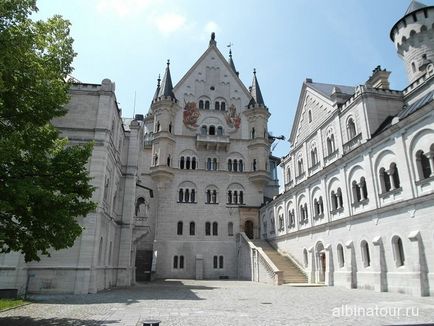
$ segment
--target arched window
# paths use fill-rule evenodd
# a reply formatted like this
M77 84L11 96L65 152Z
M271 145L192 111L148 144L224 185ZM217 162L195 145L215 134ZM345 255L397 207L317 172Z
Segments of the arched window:
M158 154L155 154L154 157L154 166L157 166L158 164Z
M318 203L319 207L319 211L320 217L322 217L324 213L324 209L322 196L320 196L319 199Z
M345 261L343 247L341 244L338 244L337 249L338 264L340 268L344 267L345 263Z
M367 242L364 239L361 243L361 248L362 258L364 266L365 267L369 267L371 263L370 258L369 246Z
M233 222L229 222L228 225L228 236L232 236L234 235L233 226Z
M380 181L382 192L385 193L391 190L391 184L389 175L386 171L385 168L381 168L379 172Z
M225 111L226 110L225 103L226 102L221 102L221 106L220 107L221 111Z
M304 205L305 219L306 220L308 220L308 210L306 202Z
M223 129L220 125L217 129L217 135L222 136L223 134Z
M166 162L168 167L170 167L171 163L171 159L170 155L169 154L167 158L167 162Z
M209 129L209 135L215 135L216 132L215 127L216 126L210 126Z
M220 110L220 102L216 101L215 104L215 110Z
M239 204L244 204L243 191L239 191Z
M178 269L178 258L179 258L178 256L174 256L173 259L173 267L174 269Z
M256 171L257 167L257 160L255 159L253 159L253 164L252 165L253 171Z
M395 163L391 163L390 168L390 173L392 180L394 188L395 189L400 188L400 181L399 176L398 169Z
M218 268L218 256L213 256L213 268L216 269Z
M306 247L303 251L303 259L304 267L307 268L308 266L308 253Z
M180 161L180 169L184 169L185 165L185 160L184 156L181 156Z
M313 122L312 121L312 114L311 110L308 111L309 123Z
M183 202L184 200L184 193L182 188L180 189L179 190L179 195L178 202Z
M232 204L232 192L230 189L228 192L228 204Z
M195 201L195 189L192 189L191 192L191 197L190 195L191 199L190 197L192 203L196 202Z
M233 191L233 203L236 204L238 203L238 193L235 189L235 191Z
M240 159L238 163L239 167L239 172L243 172L243 161Z
M177 224L177 235L182 235L183 233L183 222L181 221L180 220Z
M218 224L217 222L213 222L212 227L212 232L213 236L217 236L218 234Z
M254 126L251 130L251 139L254 139L255 137L255 130Z
M284 218L282 213L278 218L279 218L279 229L280 231L284 230Z
M349 140L353 139L356 135L356 127L353 119L351 118L350 118L347 123L347 132L348 140Z
M192 169L195 170L196 168L196 159L194 156L192 159Z
M294 210L288 210L288 228L292 228L295 227L295 219Z
M190 193L189 189L185 189L184 194L184 202L188 203L190 200Z
M233 162L233 171L236 172L238 171L238 163L237 159L234 159Z
M394 236L392 239L392 243L394 259L397 267L403 266L405 262L405 258L403 246L401 238L398 236Z
M421 149L416 154L416 164L418 172L419 177L419 181L430 177L432 173L430 165L429 159L424 153Z
M190 169L191 161L190 157L186 157L186 169Z
M315 197L314 202L314 214L315 212L314 216L316 217L319 216L320 212L319 214L319 204L317 199Z
M207 161L207 169L209 172L212 168L212 162L211 158L208 158Z
M195 235L195 222L190 222L189 231L190 235L193 236Z
M301 158L299 158L298 163L298 171L300 177L304 172L303 159Z
M157 120L156 128L156 132L159 132L161 128L160 122L158 121Z
M228 171L232 171L232 161L230 158L228 161Z
M335 143L334 136L335 135L331 134L327 137L327 149L328 155L330 155L334 153L336 148L335 147Z
M338 188L336 194L337 198L338 208L343 208L343 200L341 188Z
M204 101L203 100L199 100L199 109L203 109L204 107Z
M213 158L213 165L212 169L216 171L218 168L217 159L215 158Z
M217 194L216 190L213 190L212 193L211 198L211 202L213 203L217 203Z
M361 194L362 200L368 199L368 194L366 182L364 177L363 176L360 180Z
M224 256L219 256L219 268L222 269L224 268Z
M207 135L208 131L207 126L203 125L201 128L201 134L203 135Z
M184 268L184 256L181 255L179 258L179 268L182 269Z
M359 185L355 179L352 183L353 198L353 202L356 203L360 202L361 200L361 189Z
M291 170L289 166L287 169L287 179L289 183L292 179L291 174Z
M311 150L311 165L314 166L318 163L317 151L316 147Z
M207 99L205 102L205 109L209 110L210 108L210 103Z
M211 224L210 222L206 222L205 225L205 234L206 236L210 236L211 234Z

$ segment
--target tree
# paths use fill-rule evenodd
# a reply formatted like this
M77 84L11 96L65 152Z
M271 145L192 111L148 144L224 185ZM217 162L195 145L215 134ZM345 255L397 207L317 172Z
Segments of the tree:
M74 240L83 232L79 222L80 216L84 216L96 207L91 199L94 188L90 184L90 178L86 167L92 150L92 144L72 146L64 139L59 138L59 133L49 121L66 113L64 106L69 100L67 76L73 71L71 65L75 54L72 47L73 40L69 34L70 23L59 16L55 16L45 21L33 21L28 16L37 11L36 0L1 0L0 5L0 252L19 251L24 254L25 261L40 260L40 255L48 255L51 248L57 250L73 246Z

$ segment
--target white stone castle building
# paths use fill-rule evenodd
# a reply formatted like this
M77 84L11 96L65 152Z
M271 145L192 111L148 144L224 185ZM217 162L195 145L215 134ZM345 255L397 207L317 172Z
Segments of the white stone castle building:
M137 115L135 119L122 119L116 100L114 83L106 79L99 84L74 83L71 88L71 98L66 116L53 122L72 143L96 142L88 168L96 188L93 199L98 205L96 211L79 220L85 229L72 248L55 252L38 262L24 263L22 255L17 253L0 256L0 288L15 288L22 292L46 292L91 293L115 286L126 286L152 278L194 278L198 279L239 278L237 234L244 231L249 238L259 237L259 207L278 193L276 168L280 160L271 156L270 149L273 137L268 134L267 123L270 113L265 105L255 73L250 89L246 88L239 78L231 54L227 61L218 49L213 34L208 48L181 80L173 87L168 63L162 80L158 79L158 85L147 115Z
M405 64L410 84L402 91L389 89L389 72L378 67L364 84L354 87L320 83L307 79L303 84L290 137L291 149L289 154L282 159L281 165L284 170L284 193L261 209L261 236L271 242L278 251L296 261L308 277L309 282L348 287L407 293L417 295L434 295L434 45L434 8L413 0L406 13L392 28L390 36Z

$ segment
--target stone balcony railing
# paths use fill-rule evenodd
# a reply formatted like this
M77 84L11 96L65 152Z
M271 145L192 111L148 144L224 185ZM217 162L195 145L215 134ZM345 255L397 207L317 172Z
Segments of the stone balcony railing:
M229 136L217 135L206 135L198 134L196 139L196 143L197 147L201 147L206 149L207 150L227 150L229 146L230 142L230 140Z
M327 164L334 160L338 157L339 151L337 148L336 150L328 155L324 158L325 163Z
M315 164L308 168L309 175L311 175L317 171L320 166L320 162L319 161L315 163Z
M305 172L300 173L302 174L297 175L295 179L297 183L304 179L304 178L306 174Z
M348 153L361 144L362 136L362 135L360 132L358 135L354 137L346 143L343 146L343 150L344 154Z

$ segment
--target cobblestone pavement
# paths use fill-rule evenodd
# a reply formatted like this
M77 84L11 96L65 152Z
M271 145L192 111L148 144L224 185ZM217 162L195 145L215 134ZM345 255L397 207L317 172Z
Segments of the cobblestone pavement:
M262 325L387 325L422 324L434 323L434 297L418 298L400 294L380 293L364 290L352 290L333 287L306 287L276 286L240 281L215 281L167 280L137 285L131 288L117 289L89 295L56 295L32 297L33 304L0 313L0 325L10 326L33 325L41 326L52 325L118 325L133 326L142 325L140 321L148 319L162 320L160 326L191 325Z

